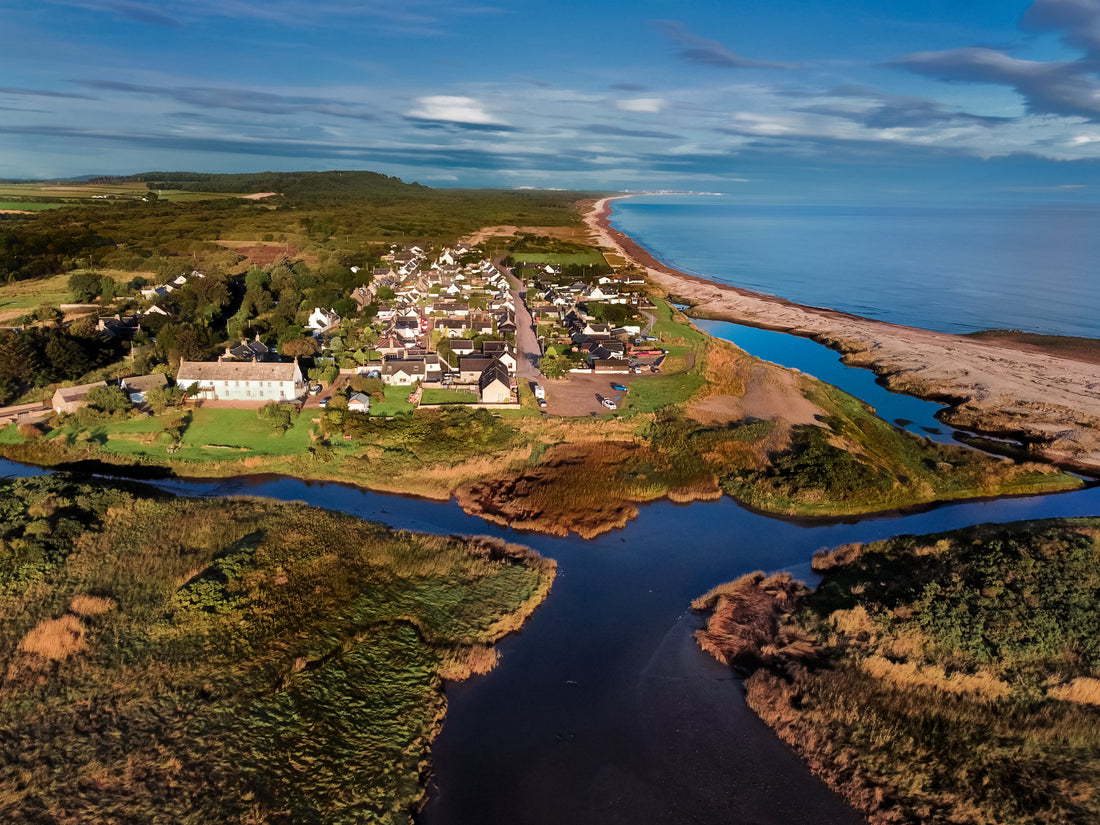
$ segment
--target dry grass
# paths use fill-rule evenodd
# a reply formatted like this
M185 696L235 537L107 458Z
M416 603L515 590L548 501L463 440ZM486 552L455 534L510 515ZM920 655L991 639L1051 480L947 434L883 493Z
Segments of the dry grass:
M469 647L449 651L440 664L439 675L444 679L452 681L462 681L474 675L480 675L490 672L498 662L498 654L495 648L479 645Z
M1079 677L1066 684L1062 685L1049 691L1051 697L1064 701L1090 705L1100 706L1100 679L1091 677Z
M881 656L873 655L860 661L861 669L874 678L888 682L900 688L911 688L918 687L931 688L952 694L970 694L989 699L1003 699L1011 693L1010 685L990 674L980 671L974 674L953 673L949 674L940 666L907 662L895 662ZM1100 703L1100 691L1096 698Z
M692 609L699 611L712 611L705 628L696 632L695 637L701 648L726 665L738 666L778 659L802 658L813 655L813 647L802 634L792 634L781 625L781 618L791 613L807 592L805 586L795 581L786 573L767 576L760 571L743 577L731 583L721 585L693 602Z
M19 650L50 660L61 660L85 648L85 627L75 615L67 614L60 618L42 620L19 642Z
M70 604L70 612L81 617L90 617L106 613L115 608L116 604L111 598L82 595L74 596Z

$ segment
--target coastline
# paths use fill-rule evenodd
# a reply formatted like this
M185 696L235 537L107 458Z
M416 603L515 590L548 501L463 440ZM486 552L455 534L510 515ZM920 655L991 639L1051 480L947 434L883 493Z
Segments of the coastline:
M633 196L619 195L585 203L584 221L597 240L642 269L655 285L692 305L691 315L770 329L811 338L841 353L846 364L872 369L889 389L950 405L940 414L945 423L979 433L1017 439L1026 444L1031 455L1086 473L1100 473L1100 372L1095 363L1001 340L988 340L892 324L830 309L801 305L788 300L706 280L664 265L633 239L610 225L610 201Z

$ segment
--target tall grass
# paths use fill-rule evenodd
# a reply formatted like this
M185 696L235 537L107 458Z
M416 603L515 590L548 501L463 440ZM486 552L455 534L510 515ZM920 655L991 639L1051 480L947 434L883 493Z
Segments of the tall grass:
M0 655L8 665L0 676L0 758L6 779L0 792L0 817L6 822L68 821L249 823L363 821L406 824L422 798L431 745L445 707L440 680L485 672L495 660L492 643L521 624L548 592L555 566L520 547L489 539L466 540L411 534L306 507L243 499L224 501L179 500L53 477L4 483L0 503Z
M848 546L814 561L824 578L814 593L783 605L767 592L761 573L721 588L695 606L713 612L700 643L724 660L754 670L747 683L750 706L874 823L972 823L984 825L1081 825L1100 821L1100 650L1095 631L1100 620L1100 519L1071 519L984 526L927 537L906 536L870 545Z

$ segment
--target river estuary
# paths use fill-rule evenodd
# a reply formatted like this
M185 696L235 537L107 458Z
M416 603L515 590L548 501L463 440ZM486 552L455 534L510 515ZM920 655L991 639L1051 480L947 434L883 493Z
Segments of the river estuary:
M982 522L1100 514L1100 486L1068 494L943 505L921 512L826 523L807 523L768 517L748 511L731 500L683 505L662 502L641 506L639 517L624 528L590 541L517 533L465 514L456 505L381 495L339 485L270 477L206 481L163 480L155 486L184 495L215 496L252 495L304 502L407 529L437 533L487 534L526 544L559 562L559 573L550 596L520 633L500 643L501 663L491 674L447 687L449 706L445 727L434 747L435 780L420 825L543 825L721 823L847 825L863 821L815 778L744 705L739 681L695 646L690 634L698 622L687 610L691 600L717 584L755 570L787 569L810 578L809 560L816 550L852 541L870 541L899 534L942 531ZM39 471L0 461L0 475L28 475ZM733 337L729 330L711 329L722 337Z

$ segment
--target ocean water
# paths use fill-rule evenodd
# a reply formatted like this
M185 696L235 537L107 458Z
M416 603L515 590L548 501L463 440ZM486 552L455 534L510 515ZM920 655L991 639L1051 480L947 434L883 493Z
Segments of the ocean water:
M669 266L712 280L778 296L807 305L833 308L875 319L953 333L1002 328L1061 335L1100 337L1100 205L1021 205L1009 206L745 205L731 196L647 196L614 201L612 223Z

